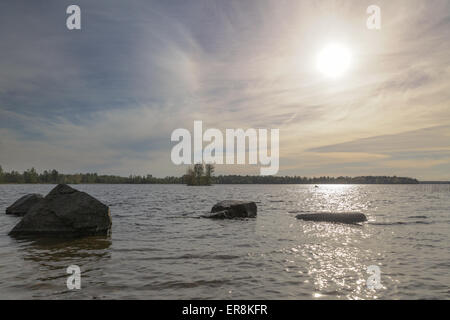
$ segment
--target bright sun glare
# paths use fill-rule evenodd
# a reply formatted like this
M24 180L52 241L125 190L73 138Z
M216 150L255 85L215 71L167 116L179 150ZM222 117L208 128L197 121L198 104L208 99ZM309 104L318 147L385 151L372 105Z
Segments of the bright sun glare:
M343 75L349 69L351 61L352 56L350 50L345 47L341 45L335 44L331 44L324 48L319 54L317 60L317 66L320 72L326 76L330 78L337 78Z

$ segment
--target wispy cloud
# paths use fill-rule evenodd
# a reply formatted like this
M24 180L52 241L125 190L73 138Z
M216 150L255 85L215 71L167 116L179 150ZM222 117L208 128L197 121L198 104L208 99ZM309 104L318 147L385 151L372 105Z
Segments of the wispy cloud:
M206 128L280 128L280 173L308 175L337 174L399 174L424 178L449 178L448 129L450 122L450 41L450 5L448 1L377 1L382 10L382 30L370 31L365 28L366 10L371 1L189 1L184 2L138 1L80 1L83 22L81 31L72 32L65 29L65 8L71 3L67 1L49 1L43 10L40 4L18 1L0 4L2 49L0 53L0 164L7 168L24 169L31 166L72 171L96 170L107 173L152 173L156 175L177 174L185 170L170 164L170 132L179 127L191 128L194 120L202 120ZM321 48L331 41L342 42L353 51L353 64L347 76L339 81L325 80L316 70L315 59ZM217 172L253 172L251 167L232 168L223 166Z

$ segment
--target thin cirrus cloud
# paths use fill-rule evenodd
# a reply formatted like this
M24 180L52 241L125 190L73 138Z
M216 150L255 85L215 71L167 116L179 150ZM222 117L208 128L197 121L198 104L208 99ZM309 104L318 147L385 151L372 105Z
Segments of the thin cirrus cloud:
M369 1L187 1L183 2L141 1L80 1L76 3L82 9L82 31L68 31L65 27L65 11L70 1L48 1L45 6L23 1L3 2L0 6L2 49L0 53L0 164L7 169L22 170L32 166L42 170L50 167L66 171L93 171L126 175L130 174L179 175L186 169L172 165L170 158L170 134L174 129L183 127L192 130L193 120L202 120L205 128L280 128L280 174L325 175L401 174L426 179L449 179L449 170L450 76L450 22L448 1L378 1L382 14L382 30L370 31L365 26ZM326 80L315 68L316 55L328 43L337 41L344 44L354 53L349 73L338 81ZM224 166L216 168L219 173L253 173L259 171L252 167Z

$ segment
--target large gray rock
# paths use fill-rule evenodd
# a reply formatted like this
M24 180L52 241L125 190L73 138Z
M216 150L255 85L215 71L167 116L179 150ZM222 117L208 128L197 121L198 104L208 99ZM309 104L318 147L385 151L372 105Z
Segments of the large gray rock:
M346 223L352 224L367 221L367 217L363 214L358 212L344 212L340 213L324 212L319 212L321 213L303 214L297 215L297 219L309 221L321 221L325 222Z
M108 207L96 199L86 193L74 189L64 184L60 184L53 189L42 201L30 208L28 212L9 234L12 235L40 235L61 236L100 235L107 234L111 227L111 219Z
M16 215L21 216L25 215L31 207L40 202L43 198L44 197L40 194L29 194L20 198L7 208L6 209L6 214Z
M218 203L212 207L210 214L203 216L207 218L222 219L247 218L252 218L256 217L257 213L257 207L255 202L243 201L230 200L226 200Z

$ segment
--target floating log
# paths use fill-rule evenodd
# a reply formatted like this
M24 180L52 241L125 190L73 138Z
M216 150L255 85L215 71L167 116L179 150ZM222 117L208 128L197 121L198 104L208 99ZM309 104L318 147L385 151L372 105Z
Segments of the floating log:
M341 212L337 213L329 212L318 212L320 213L304 214L300 214L296 216L298 220L299 219L309 221L333 222L338 223L347 223L351 224L363 222L367 221L367 217L363 213L357 212Z

